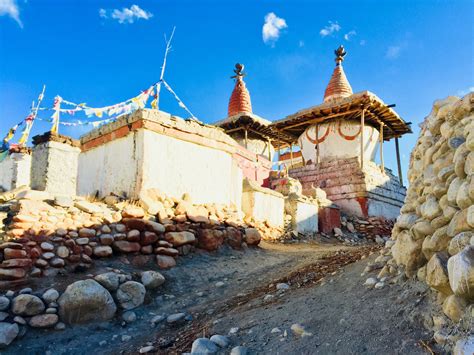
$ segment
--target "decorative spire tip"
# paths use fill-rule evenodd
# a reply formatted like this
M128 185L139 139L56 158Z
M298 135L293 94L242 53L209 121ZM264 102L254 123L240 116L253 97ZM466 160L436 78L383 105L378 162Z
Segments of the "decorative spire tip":
M334 52L336 56L335 62L336 60L336 65L340 65L344 59L347 53L342 45L340 45Z

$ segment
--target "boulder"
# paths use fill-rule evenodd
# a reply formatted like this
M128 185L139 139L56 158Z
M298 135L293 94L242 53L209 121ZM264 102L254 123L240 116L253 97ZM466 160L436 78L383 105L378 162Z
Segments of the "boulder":
M401 214L397 219L397 226L401 229L410 229L415 223L418 219L418 216L415 214Z
M245 231L245 241L247 244L248 245L253 245L255 246L259 244L261 239L261 237L260 233L257 229L253 228L246 228Z
M162 269L167 269L176 266L176 262L174 258L170 256L166 255L156 255L156 261L158 266Z
M453 237L457 234L464 231L471 231L474 229L468 223L468 213L469 209L464 209L466 210L459 211L455 213L448 226L447 232L448 236Z
M113 251L111 247L109 246L96 246L93 251L94 255L98 257L107 257L112 255L113 253Z
M94 280L89 279L75 282L68 286L65 291L58 300L59 308L59 314L62 320L70 324L83 323L97 321L105 321L111 319L114 315L117 309L114 301L109 291Z
M12 324L10 323L0 322L0 348L4 348L8 346L17 336L19 333L19 329L18 324L14 323Z
M432 220L440 215L441 215L442 211L436 198L435 197L430 195L426 199L426 201L422 204L420 209L421 211L422 216L427 220Z
M428 261L430 259L434 253L446 250L449 243L451 239L447 234L447 227L442 227L435 231L435 232L432 236L428 236L423 240L422 247L422 251Z
M158 287L163 284L165 280L164 276L160 273L155 271L146 271L142 273L141 277L141 281L145 288L150 289L154 289Z
M228 227L226 230L226 236L225 240L228 245L235 249L239 249L241 248L242 240L242 233L236 228L232 227Z
M113 248L119 252L124 253L130 253L137 252L139 251L141 247L139 243L135 242L131 242L123 240L119 240L121 241L114 241L113 244Z
M40 315L37 315L33 317L29 320L29 324L31 327L38 328L49 328L54 326L58 322L59 318L57 314L44 314Z
M413 276L416 272L416 270L424 264L426 260L421 250L423 240L417 240L413 239L411 235L408 231L404 230L398 236L396 241L391 250L394 258L397 263L405 266L405 272L408 277Z
M194 243L196 239L193 233L187 231L183 231L181 232L169 232L165 234L165 240L171 243L174 247L178 247L187 244L192 244Z
M215 343L210 340L206 338L198 338L192 343L191 354L214 354L218 352L219 348Z
M444 300L442 309L444 314L450 318L453 322L457 323L462 317L464 313L465 309L467 305L465 300L455 295L450 295Z
M143 304L146 292L145 286L140 283L133 281L128 281L119 286L116 295L117 301L121 308L126 310L130 310L135 308Z
M117 273L113 272L109 272L101 274L100 274L96 276L95 277L94 279L100 284L108 290L110 291L114 291L118 289L120 282L119 276Z
M209 214L208 210L203 206L188 206L187 211L186 209L186 214L189 220L196 223L209 223L209 217L208 219Z
M44 292L42 296L43 300L47 303L56 302L59 297L59 292L56 290L52 288Z
M471 301L474 301L474 246L471 245L466 247L459 253L449 258L448 263L448 270L449 280L451 288L456 295Z
M213 251L218 249L222 245L224 240L223 236L223 232L219 230L207 229L200 229L198 235L198 248L200 248L209 251Z
M458 340L455 345L452 354L455 355L470 355L474 354L474 335L471 335L467 337L459 340ZM474 137L474 134L471 135Z
M449 255L453 255L457 254L462 251L465 247L469 245L470 243L471 238L474 236L474 232L462 232L458 234L455 237L449 241L448 250Z
M122 217L125 218L143 218L145 215L145 211L140 207L131 205L127 205L122 212Z
M438 291L444 294L449 295L453 293L450 287L447 269L447 261L448 259L446 253L435 253L428 262L426 266L426 282L429 286Z
M11 309L14 314L22 316L33 316L41 313L45 310L45 306L43 302L39 297L29 294L20 294L13 299Z
M160 223L148 220L146 222L147 229L157 234L161 234L165 232L165 227Z

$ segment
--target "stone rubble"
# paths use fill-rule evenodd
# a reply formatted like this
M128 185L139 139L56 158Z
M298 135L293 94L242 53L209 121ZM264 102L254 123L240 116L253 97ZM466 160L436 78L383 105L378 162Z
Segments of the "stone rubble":
M0 282L4 287L26 278L57 274L58 272L88 269L95 259L112 257L121 254L132 254L155 255L157 265L164 269L175 267L178 256L187 254L198 248L210 251L216 250L224 244L236 249L258 245L261 239L282 232L264 223L258 223L250 219L243 220L242 215L233 207L213 204L201 205L193 205L185 195L186 200L169 197L154 189L143 192L138 202L123 200L119 198L105 198L103 202L93 202L77 197L73 198L74 204L56 203L58 199L45 192L25 189L21 189L15 193L11 192L0 194L0 200L4 202L0 209L7 212L1 222L5 225L0 234Z
M463 98L451 97L435 102L432 111L421 125L421 132L411 156L408 177L410 184L405 202L392 232L391 240L387 241L379 259L380 271L376 279L392 278L391 282L408 277L416 277L421 281L427 283L436 294L444 314L455 324L455 331L448 331L444 328L437 329L434 339L438 344L453 346L457 339L455 334L462 334L462 329L468 327L467 332L472 331L472 317L474 297L474 115L474 94L470 93ZM451 334L449 337L442 334Z

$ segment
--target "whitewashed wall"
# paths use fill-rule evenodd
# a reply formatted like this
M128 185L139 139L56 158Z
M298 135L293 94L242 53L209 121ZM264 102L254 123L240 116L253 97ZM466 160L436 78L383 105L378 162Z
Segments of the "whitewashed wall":
M137 195L137 177L138 167L141 163L142 156L143 130L138 132L132 132L125 137L114 140L82 153L79 156L78 188L77 189L78 195L94 195L98 190L101 197L107 195L112 192L118 194L125 192L127 196Z
M294 219L296 223L296 229L299 233L306 234L313 234L318 232L318 206L315 204L307 203L298 201L297 204Z
M360 157L360 123L355 121L347 121L336 120L326 123L320 124L318 130L318 140L325 139L319 144L320 154L320 160L339 158L345 158ZM312 125L306 129L304 133L299 138L299 142L305 162L311 161L316 163L316 151L315 147L316 135L316 125ZM378 130L373 127L366 125L364 128L364 161L374 160L376 149L378 145L379 134ZM347 138L347 137L354 137L353 141ZM328 132L327 136L324 135Z
M143 142L144 152L140 176L142 189L156 188L170 195L180 197L183 193L188 193L194 203L217 203L228 204L232 203L239 207L241 198L242 184L242 172L235 164L230 153L216 149L177 139L148 130L143 131L144 138Z
M242 210L245 214L245 215L253 217L256 221L268 221L272 226L283 227L284 223L284 200L283 196L277 196L273 190L269 193L263 191L265 188L260 188L263 190L253 191L244 191L242 195Z
M80 153L80 149L67 144L61 143L54 141L49 141L33 147L32 152L31 175L31 188L37 190L46 191L52 194L65 195L75 195L77 188L78 166L78 157Z
M10 190L23 185L30 186L31 154L20 153L12 153L5 158L0 164L0 187L5 190Z

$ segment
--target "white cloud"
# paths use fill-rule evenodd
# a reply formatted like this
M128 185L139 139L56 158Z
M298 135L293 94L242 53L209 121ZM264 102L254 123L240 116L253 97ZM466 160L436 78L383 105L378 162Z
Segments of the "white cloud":
M348 33L344 34L344 39L347 41L349 41L351 37L355 36L356 35L356 31L354 30L349 31Z
M474 92L474 86L472 86L464 90L460 90L457 92L457 96L463 97L464 96L472 92Z
M105 9L101 8L100 10L99 8L99 16L102 18L106 18L108 17Z
M341 26L336 22L332 23L334 22L329 21L329 25L320 30L320 34L323 38L324 37L331 35L335 32L338 32L341 28Z
M7 15L9 16L16 21L21 28L23 28L23 25L20 19L19 14L19 9L16 0L0 0L0 16Z
M264 43L269 43L273 45L278 39L280 35L280 30L284 29L288 27L286 23L285 19L278 17L275 13L271 12L264 17L265 22L262 29L262 34Z
M395 59L399 57L400 55L401 50L401 46L389 46L386 52L386 58L391 59Z
M142 19L147 20L151 18L153 14L142 9L137 5L133 5L129 8L122 8L122 10L117 9L113 9L109 15L106 9L99 9L99 16L102 18L108 18L109 16L113 19L117 20L120 24L129 23L133 23L137 20Z

